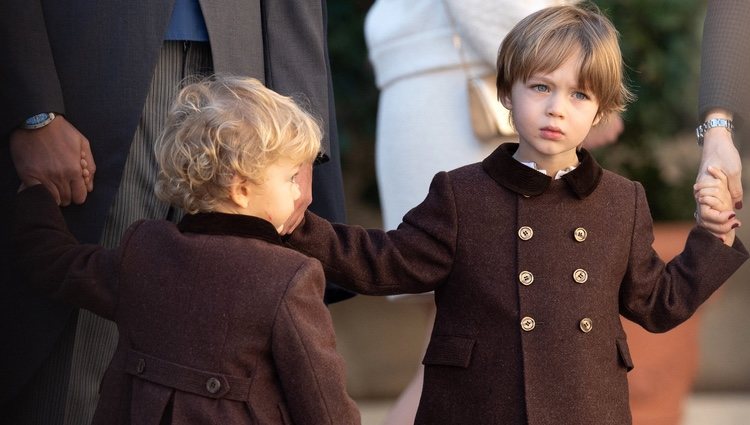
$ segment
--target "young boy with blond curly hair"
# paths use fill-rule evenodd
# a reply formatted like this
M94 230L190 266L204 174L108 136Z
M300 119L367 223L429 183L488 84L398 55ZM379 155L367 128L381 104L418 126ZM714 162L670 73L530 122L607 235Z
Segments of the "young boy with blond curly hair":
M423 362L425 366L423 389L416 417L416 424L598 425L631 423L626 374L633 366L620 318L620 314L654 332L663 332L686 320L749 256L734 234L736 219L728 219L724 232L714 235L698 225L691 231L684 252L665 265L653 249L652 222L643 186L602 168L580 144L594 125L614 111L622 110L631 96L625 85L617 31L595 6L562 6L544 9L523 19L506 37L499 51L497 86L501 101L510 111L520 140L499 146L485 161L435 175L425 201L407 213L396 230L388 231L331 224L309 212L289 240L294 247L321 260L328 276L347 288L370 296L435 291L436 314L434 328ZM719 209L730 208L726 178L714 169L716 181L695 188L698 201Z
M343 361L336 351L332 320L323 302L324 278L320 263L284 246L279 235L301 191L294 179L301 165L313 162L320 148L321 131L315 121L290 99L273 92L254 79L219 76L186 86L179 94L169 114L167 126L154 148L161 169L156 189L158 197L189 213L176 225L167 221L143 220L132 224L115 250L79 244L69 232L51 194L40 184L22 190L17 197L15 235L19 254L17 263L37 289L114 321L119 329L119 344L103 380L94 424L162 423L279 424L360 424L358 409L346 393Z

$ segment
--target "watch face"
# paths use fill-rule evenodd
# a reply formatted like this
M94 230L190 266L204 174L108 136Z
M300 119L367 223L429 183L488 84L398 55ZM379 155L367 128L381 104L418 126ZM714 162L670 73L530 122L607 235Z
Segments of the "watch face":
M56 116L52 111L48 113L40 113L33 116L25 120L21 127L25 129L31 130L41 128L46 126L54 120Z
M49 119L49 114L47 113L41 113L33 116L27 119L25 122L26 125L31 126L37 125Z

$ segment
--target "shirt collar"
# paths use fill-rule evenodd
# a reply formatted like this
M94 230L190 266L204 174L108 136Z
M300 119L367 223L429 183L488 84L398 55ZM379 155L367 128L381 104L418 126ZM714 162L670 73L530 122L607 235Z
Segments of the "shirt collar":
M281 237L271 223L260 218L239 214L231 214L215 212L205 213L189 214L184 216L178 225L178 229L184 233L192 233L212 235L217 235L236 236L248 238L260 239L273 244L282 245Z
M549 175L547 170L539 168L537 164L533 161L518 161L526 166L535 170L545 175ZM558 171L554 176L554 180L559 180L563 176L568 173L574 170L577 166L577 164L565 168Z
M536 196L542 194L549 188L553 181L551 177L541 173L523 164L512 157L518 147L518 143L506 143L501 145L481 163L483 168L488 175L500 185L523 196ZM569 188L579 199L583 199L592 193L600 182L603 170L587 150L582 149L577 152L579 164L575 169L562 175L560 179L564 181Z

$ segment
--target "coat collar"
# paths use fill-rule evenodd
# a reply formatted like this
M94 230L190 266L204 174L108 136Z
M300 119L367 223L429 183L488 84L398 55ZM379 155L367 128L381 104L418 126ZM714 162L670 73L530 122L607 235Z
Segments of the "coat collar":
M209 213L201 213L185 215L178 225L178 229L184 233L194 233L212 235L217 235L236 236L248 238L260 239L273 244L282 245L281 237L271 223L265 220L256 217L238 214L230 214L215 212Z
M506 143L501 145L481 163L486 173L500 185L523 196L536 196L545 192L553 182L553 178L545 175L524 165L512 157L518 147L518 143ZM561 178L579 199L583 199L592 193L596 188L602 177L603 170L587 150L582 149L577 153L580 163L577 168L571 172L566 174Z

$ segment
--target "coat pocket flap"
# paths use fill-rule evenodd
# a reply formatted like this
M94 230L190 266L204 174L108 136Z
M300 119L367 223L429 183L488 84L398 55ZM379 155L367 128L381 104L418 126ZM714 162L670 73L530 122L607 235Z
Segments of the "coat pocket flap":
M622 338L616 338L616 344L618 351L620 361L622 365L626 368L628 372L632 370L634 366L632 359L630 355L629 350L626 339Z
M449 336L439 335L433 337L430 342L427 349L422 363L426 365L434 365L453 366L467 368L470 362L474 344L476 339L454 336Z

